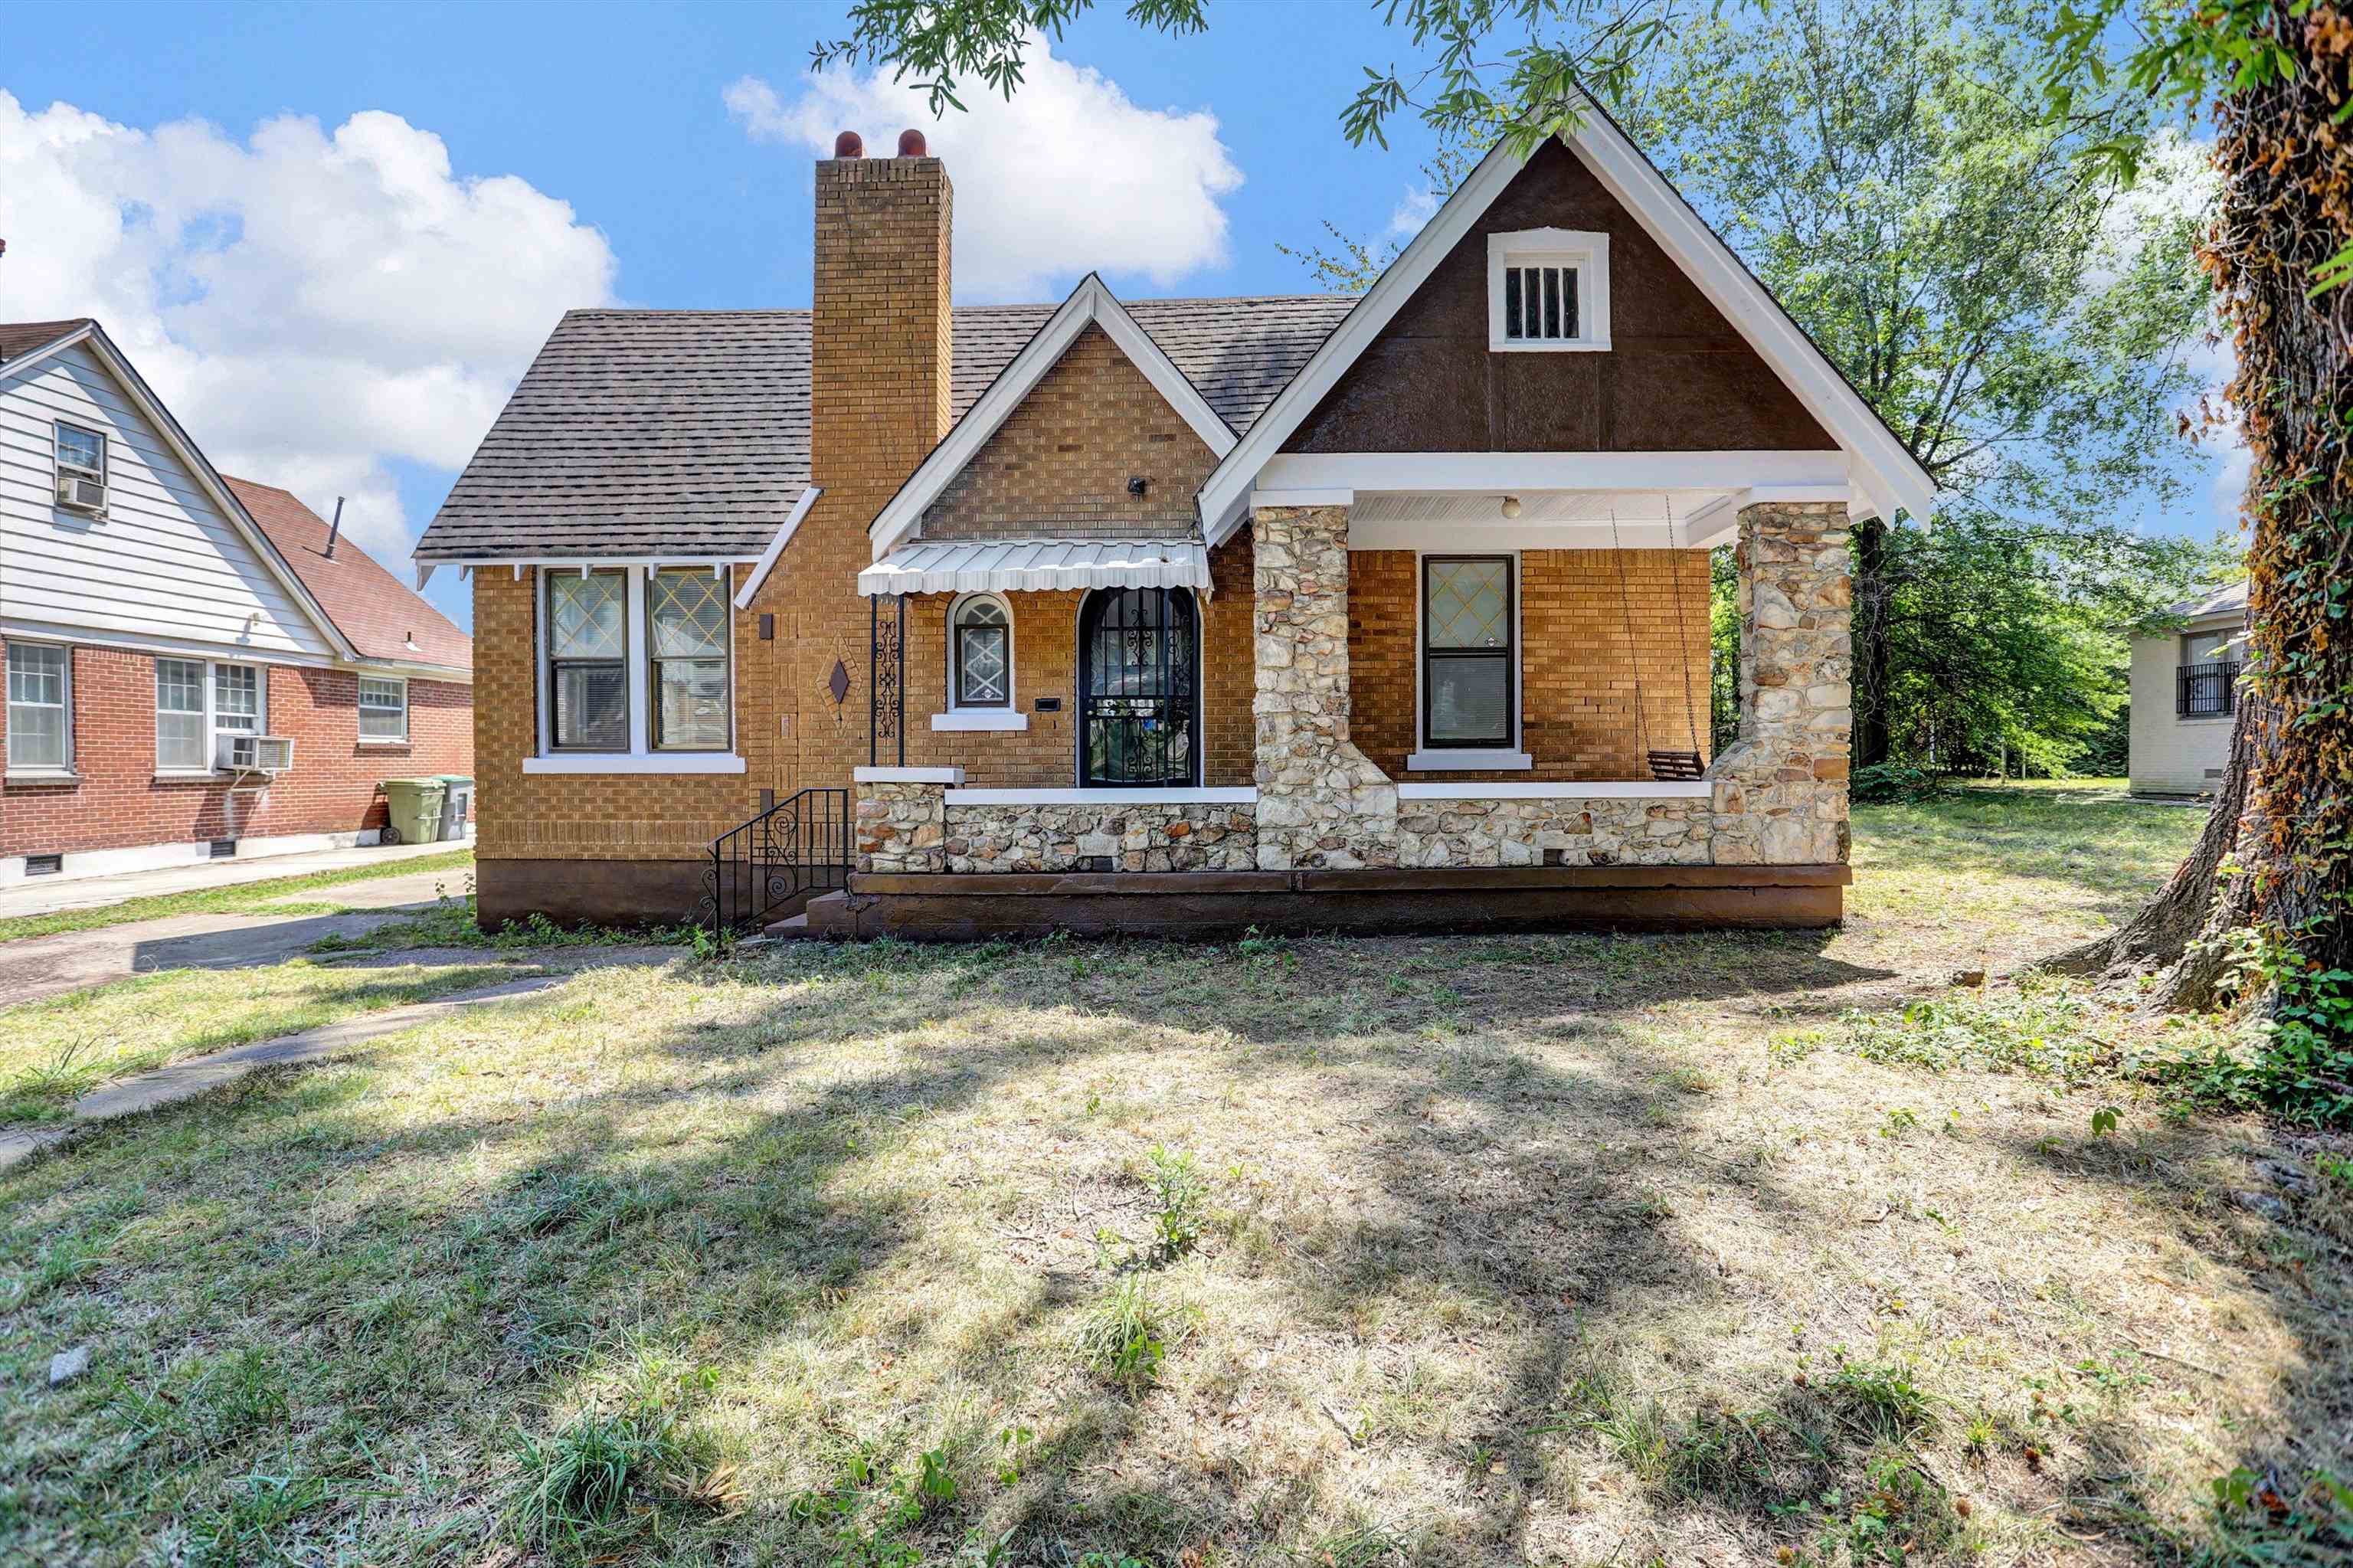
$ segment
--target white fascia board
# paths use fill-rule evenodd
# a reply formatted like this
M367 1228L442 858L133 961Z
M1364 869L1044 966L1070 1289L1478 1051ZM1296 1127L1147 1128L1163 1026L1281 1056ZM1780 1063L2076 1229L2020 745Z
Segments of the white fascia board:
M86 332L93 351L150 426L159 433L279 582L300 607L318 632L343 659L357 661L360 654L188 435L100 327L94 323Z
M0 377L14 377L20 373L90 337L98 329L96 322L92 321L34 350L0 364Z
M1924 524L1933 511L1935 485L1927 472L1784 309L1599 106L1588 101L1581 105L1581 126L1567 144L1742 335L1831 434L1870 471L1862 479L1870 492L1892 501Z
M777 560L816 501L823 494L822 487L813 484L805 488L778 530L776 536L758 558L744 585L733 600L734 608L740 610L746 609L773 569Z
M1748 450L1739 451L1325 453L1278 455L1269 460L1257 475L1260 491L1293 492L1327 490L1479 493L1565 490L1746 489L1770 486L1834 487L1842 493L1849 483L1848 458L1841 451Z
M1566 143L1726 318L1840 444L1866 470L1857 493L1893 502L1925 524L1933 508L1934 483L1917 461L1727 247L1598 106L1586 101L1580 129ZM1313 482L1289 477L1262 480L1261 472L1307 416L1524 166L1499 143L1325 341L1203 484L1197 503L1210 544L1222 544L1241 524L1254 482L1289 490Z
M915 530L923 514L1018 408L1089 324L1098 324L1218 458L1224 459L1236 446L1233 432L1095 274L1090 273L992 383L946 437L939 442L869 527L877 561Z
M1197 504L1208 541L1215 546L1231 536L1247 513L1250 493L1262 468L1350 366L1367 349L1419 286L1460 241L1518 172L1523 164L1498 143L1329 335L1203 483ZM1269 481L1276 488L1322 488L1288 481Z

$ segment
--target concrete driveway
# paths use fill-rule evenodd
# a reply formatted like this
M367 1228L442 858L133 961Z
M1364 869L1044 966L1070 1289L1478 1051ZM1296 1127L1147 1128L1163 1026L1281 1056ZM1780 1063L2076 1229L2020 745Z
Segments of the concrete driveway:
M290 895L276 902L339 904L364 912L336 916L215 914L180 916L0 944L0 1006L13 1005L142 973L181 968L233 969L273 964L301 954L329 934L353 938L433 906L437 885L450 885L450 872L410 873Z

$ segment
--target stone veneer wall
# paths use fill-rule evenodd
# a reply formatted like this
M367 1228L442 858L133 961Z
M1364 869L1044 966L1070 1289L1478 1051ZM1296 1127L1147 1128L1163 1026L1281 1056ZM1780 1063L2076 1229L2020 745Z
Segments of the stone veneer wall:
M997 873L1085 871L1172 872L1250 870L1256 865L1255 810L1247 803L1184 802L1054 803L1008 805L950 805L943 784L893 782L860 785L858 870L882 873Z
M1696 797L1664 800L1592 798L1405 800L1399 805L1398 864L1409 868L1556 865L1576 866L1704 864L1711 861L1711 812L1709 800Z
M1255 812L1250 804L1145 802L1133 805L1071 804L947 807L944 869L956 873L1101 871L1140 872L1250 870L1256 863Z
M1808 864L1843 863L1849 853L1848 789L1852 750L1852 564L1848 514L1843 503L1758 503L1742 509L1737 549L1741 640L1741 737L1713 767L1713 854L1716 863Z
M1397 786L1350 741L1347 507L1259 507L1253 514L1256 640L1255 695L1258 866L1266 870L1380 868L1397 865Z

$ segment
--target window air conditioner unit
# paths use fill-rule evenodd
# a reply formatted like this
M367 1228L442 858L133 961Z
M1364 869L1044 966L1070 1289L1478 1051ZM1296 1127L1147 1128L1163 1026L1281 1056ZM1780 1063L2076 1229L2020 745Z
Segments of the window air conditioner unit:
M67 471L58 472L57 479L57 500L58 504L70 509L94 514L103 514L106 505L107 489L102 478L84 472Z
M276 776L290 769L293 744L292 738L226 733L217 737L216 766L227 770Z

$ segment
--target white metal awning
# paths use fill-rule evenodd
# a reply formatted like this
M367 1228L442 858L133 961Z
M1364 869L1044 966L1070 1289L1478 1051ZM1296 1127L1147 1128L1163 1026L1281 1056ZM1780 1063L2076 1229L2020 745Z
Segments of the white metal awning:
M1120 539L920 540L899 547L861 571L857 583L861 595L990 591L1046 591L1099 588L1188 588L1208 594L1210 581L1207 546L1197 538Z

